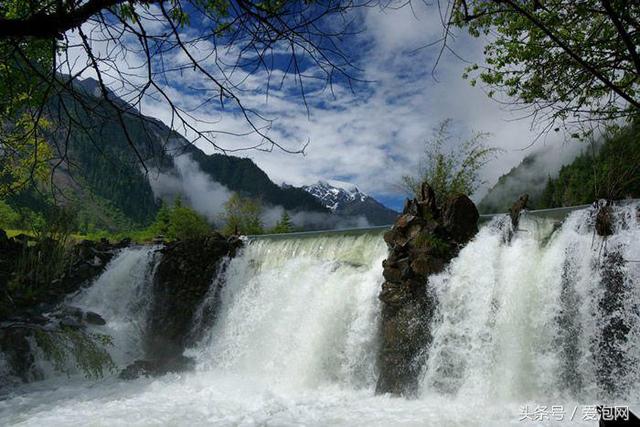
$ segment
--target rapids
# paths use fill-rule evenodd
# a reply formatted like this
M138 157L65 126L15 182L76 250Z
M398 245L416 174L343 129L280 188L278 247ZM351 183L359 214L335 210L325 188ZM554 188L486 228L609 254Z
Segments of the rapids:
M252 240L228 265L224 279L212 278L211 292L220 293L215 323L196 333L201 339L185 353L197 360L196 371L121 382L115 375L96 381L50 374L46 380L3 391L0 397L0 425L28 426L147 425L396 426L598 425L587 417L595 403L608 402L640 408L640 269L640 226L636 206L615 207L615 234L604 240L593 233L594 210L590 208L571 213L558 228L553 221L525 215L512 239L508 239L510 223L502 216L485 225L443 273L430 279L439 303L432 327L433 341L427 353L420 396L414 399L374 395L380 306L377 297L382 282L381 263L388 253L380 233ZM151 280L156 262L155 247L125 249L91 287L71 299L72 304L101 313L108 323L96 329L115 338L111 353L120 368L140 357ZM620 279L620 303L607 313L602 310L606 295L604 284L612 274ZM604 332L613 320L627 324L626 340L611 343ZM548 415L542 422L525 418L536 408L548 408ZM616 253L621 262L607 267L607 254ZM194 328L203 328L202 322L194 321ZM217 298L205 298L204 306Z

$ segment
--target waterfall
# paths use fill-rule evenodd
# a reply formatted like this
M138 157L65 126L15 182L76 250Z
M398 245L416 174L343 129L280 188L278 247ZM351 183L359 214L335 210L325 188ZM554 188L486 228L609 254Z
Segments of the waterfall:
M355 387L370 386L374 380L378 312L379 308L377 297L381 283L381 264L386 255L386 248L380 234L340 237L303 238L291 240L260 240L249 244L240 257L231 261L226 274L226 282L222 292L220 310L216 324L195 352L200 362L200 369L222 368L247 375L256 375L291 384L313 386L329 382L349 384Z
M637 205L614 208L614 234L605 239L594 234L595 208L572 212L561 224L525 213L516 231L504 216L492 219L442 273L429 279L438 303L431 326L432 342L426 350L419 395L415 400L375 394L379 331L381 263L388 253L380 232L358 235L338 234L252 239L235 258L225 260L224 277L211 277L211 287L192 321L197 342L185 354L196 359L196 370L125 382L112 377L97 381L58 379L54 386L29 385L0 400L0 425L237 425L363 425L385 426L402 425L485 426L518 425L522 405L562 405L568 416L574 407L578 411L571 425L595 425L582 417L582 405L610 402L640 408L640 228ZM107 322L100 330L114 337L113 357L121 367L142 354L141 337L150 295L155 261L152 248L125 249L90 288L73 298L73 304L101 314ZM568 425L563 421L547 418L544 425ZM522 420L523 425L540 425Z
M105 319L106 325L93 327L94 331L111 336L113 343L109 349L116 366L123 366L136 359L143 357L143 341L146 324L146 316L151 302L153 273L159 259L156 246L127 248L123 250L110 262L105 271L91 286L68 300L67 304L86 310L97 312Z
M438 308L432 329L433 337L423 381L423 393L448 393L459 396L484 396L493 400L556 400L568 397L595 401L636 396L640 390L640 289L637 285L640 273L640 229L635 206L616 209L616 233L605 240L595 235L593 226L595 211L591 209L573 212L556 231L551 221L525 215L513 240L505 241L505 225L500 218L482 229L477 237L464 248L445 273L430 279L438 297ZM624 338L611 342L612 331L606 331L606 325L613 320L628 326ZM610 282L605 275L613 268L623 281L615 295L605 295ZM603 304L619 298L624 302L613 310L604 309ZM617 254L623 262L612 266L609 254ZM615 370L606 367L615 364Z

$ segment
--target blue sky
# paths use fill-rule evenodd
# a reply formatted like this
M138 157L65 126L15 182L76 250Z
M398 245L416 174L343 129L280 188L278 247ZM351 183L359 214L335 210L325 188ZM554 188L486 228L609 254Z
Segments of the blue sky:
M455 54L445 50L436 70L434 65L442 45L426 46L443 36L437 8L416 1L411 8L365 8L352 13L359 33L345 38L343 47L360 71L356 75L367 82L349 87L344 79L335 79L331 88L316 78L320 70L309 61L302 64L305 76L303 80L309 111L305 109L297 81L289 74L282 86L272 83L281 81L286 56L277 56L271 78L263 68L250 74L247 68L224 68L237 59L237 48L218 49L217 62L210 57L211 45L204 41L194 44L194 51L212 73L219 73L235 88L243 104L259 112L268 122L256 119L258 125L269 126L268 135L286 149L294 151L309 143L304 154L293 154L277 149L266 151L252 149L231 154L252 158L277 183L304 185L323 179L349 182L391 207L400 209L404 196L398 186L401 176L416 171L425 141L442 119L453 118L455 134L465 137L473 131L490 132L488 143L505 151L482 171L485 186L475 195L476 199L504 173L517 164L531 149L525 150L539 134L528 119L518 119L520 113L511 111L505 104L489 99L481 86L473 87L461 77L466 64L480 61L484 40L474 39L461 32L455 33L449 44ZM215 89L198 73L186 68L169 76L164 88L176 103L190 112L198 129L215 130L215 145L233 150L259 145L261 141L234 107L221 110L215 101L202 102L209 97L215 98ZM171 113L168 106L152 95L143 100L141 112L171 123ZM144 59L130 52L117 64L138 73ZM561 135L553 134L539 140L534 149L547 145L557 145L562 150ZM164 59L178 68L188 62L184 56L178 52ZM185 30L184 37L197 38L201 29L196 26ZM214 152L212 145L199 140L198 146L207 152ZM187 130L180 130L187 137L193 137ZM271 84L266 98L268 80Z

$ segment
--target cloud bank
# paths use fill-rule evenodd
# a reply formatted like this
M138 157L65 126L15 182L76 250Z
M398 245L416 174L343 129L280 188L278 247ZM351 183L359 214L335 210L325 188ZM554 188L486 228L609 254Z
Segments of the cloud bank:
M487 184L476 195L476 200L503 174L530 152L529 146L538 138L538 130L532 128L530 119L522 119L499 102L489 99L482 87L473 87L461 77L466 66L474 62L482 62L483 40L471 38L463 32L453 32L449 38L449 50L440 51L441 44L428 45L441 37L443 32L437 6L419 2L403 8L365 8L352 12L361 32L348 38L353 61L362 70L360 78L372 83L356 83L352 90L344 81L336 80L330 91L323 82L315 79L320 73L312 65L305 68L303 80L309 111L305 107L298 88L299 82L276 65L270 76L263 70L249 72L240 68L232 68L237 52L233 46L219 49L215 59L206 53L212 50L209 42L195 43L200 52L203 66L217 73L223 68L225 78L236 86L244 104L268 118L268 135L292 151L310 142L304 155L275 151L247 150L241 154L251 158L276 182L286 182L297 186L332 179L347 182L399 209L402 197L396 188L401 176L416 169L424 141L441 120L452 117L461 136L474 130L491 133L489 145L502 148L505 152L480 173ZM255 146L267 148L257 135L252 135L244 117L236 111L221 111L215 102L203 103L203 88L207 83L200 75L184 65L188 62L182 53L164 58L169 69L175 69L161 85L177 104L200 122L193 122L196 127L216 125L216 145L232 150ZM143 99L141 112L170 124L173 117L169 107L152 94ZM117 58L117 65L135 74L141 68L141 59L131 51L126 58ZM536 145L555 145L563 139L561 134L553 134L539 140ZM271 86L267 97L267 81L283 81L281 86ZM214 150L206 143L197 143L206 153ZM202 209L216 210L210 203ZM195 136L184 130L186 138ZM223 194L222 188L212 192ZM89 69L83 76L92 75Z

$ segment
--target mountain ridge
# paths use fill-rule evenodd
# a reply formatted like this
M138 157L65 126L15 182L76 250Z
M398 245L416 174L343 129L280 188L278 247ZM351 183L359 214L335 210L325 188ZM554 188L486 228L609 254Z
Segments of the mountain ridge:
M388 208L374 198L364 193L360 192L358 188L354 186L350 189L346 189L332 184L325 180L321 180L316 183L311 185L303 186L302 189L312 195L324 205L328 209L337 215L346 216L363 216L371 225L385 225L392 224L398 215L396 211Z

